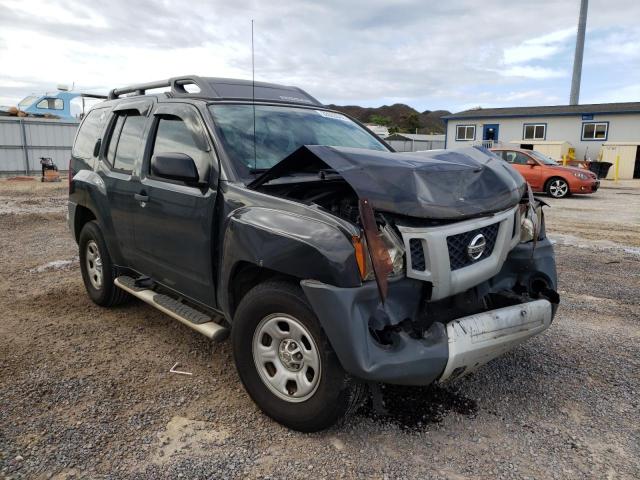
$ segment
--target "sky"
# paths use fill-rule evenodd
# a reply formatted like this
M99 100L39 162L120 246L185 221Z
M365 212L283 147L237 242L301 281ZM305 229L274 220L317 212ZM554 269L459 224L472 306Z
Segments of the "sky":
M55 90L57 84L67 84L82 92L107 93L110 88L187 74L251 79L251 18L255 21L255 80L300 86L324 103L375 106L403 102L421 111L441 109L458 111L479 106L487 107L568 104L580 0L483 0L414 1L410 0L295 0L283 1L213 0L205 1L121 0L97 1L89 0L0 0L0 105L13 105L29 94ZM590 0L580 103L640 101L640 0Z

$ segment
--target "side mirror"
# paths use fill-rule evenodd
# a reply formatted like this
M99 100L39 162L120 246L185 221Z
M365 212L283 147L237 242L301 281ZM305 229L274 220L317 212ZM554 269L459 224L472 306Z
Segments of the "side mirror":
M537 164L534 160L530 159L527 160L527 165L530 165L528 166L533 167L537 165Z
M199 183L199 175L194 160L186 154L169 152L154 155L151 160L151 171L152 175L163 178L180 181L190 184Z

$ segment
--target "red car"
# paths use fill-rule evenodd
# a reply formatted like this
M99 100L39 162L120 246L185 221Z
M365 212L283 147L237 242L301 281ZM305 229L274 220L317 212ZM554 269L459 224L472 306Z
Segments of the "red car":
M491 150L519 171L529 184L534 192L545 192L555 198L562 198L570 194L586 194L596 192L600 183L595 173L588 170L572 167L565 167L560 165L552 159L536 151L513 148L495 148Z

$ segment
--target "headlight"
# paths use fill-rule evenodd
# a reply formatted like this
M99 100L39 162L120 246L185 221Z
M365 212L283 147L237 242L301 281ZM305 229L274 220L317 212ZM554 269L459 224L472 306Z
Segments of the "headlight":
M392 269L390 276L398 275L404 271L404 259L405 251L403 243L395 232L387 224L383 227L379 228L379 235L385 246L388 254L391 261ZM362 280L372 280L376 277L373 269L369 250L366 244L366 240L363 235L362 237L353 237L352 241L355 251L356 259Z
M538 205L534 207L530 205L520 205L520 242L522 243L531 241L539 237L541 229L542 215L542 205L538 203Z
M404 268L404 259L405 251L403 243L387 223L383 228L380 229L382 239L386 246L391 260L393 269L391 274L395 276L396 275L403 272Z
M582 180L586 180L589 179L589 175L585 174L587 173L577 172L573 172L573 175L578 178Z

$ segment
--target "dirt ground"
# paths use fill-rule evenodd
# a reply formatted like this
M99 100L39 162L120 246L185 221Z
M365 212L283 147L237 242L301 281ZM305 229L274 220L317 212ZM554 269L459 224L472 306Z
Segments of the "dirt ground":
M562 304L552 328L468 377L444 386L427 388L387 387L382 391L389 414L380 418L366 406L343 424L325 432L307 435L289 431L262 415L243 390L234 369L229 344L210 345L205 338L140 302L107 311L92 304L85 294L77 260L77 249L65 226L66 184L12 183L0 179L0 478L295 478L432 478L436 479L545 478L640 479L640 182L606 183L596 195L548 201L547 229L556 246ZM191 376L168 373L176 361Z

